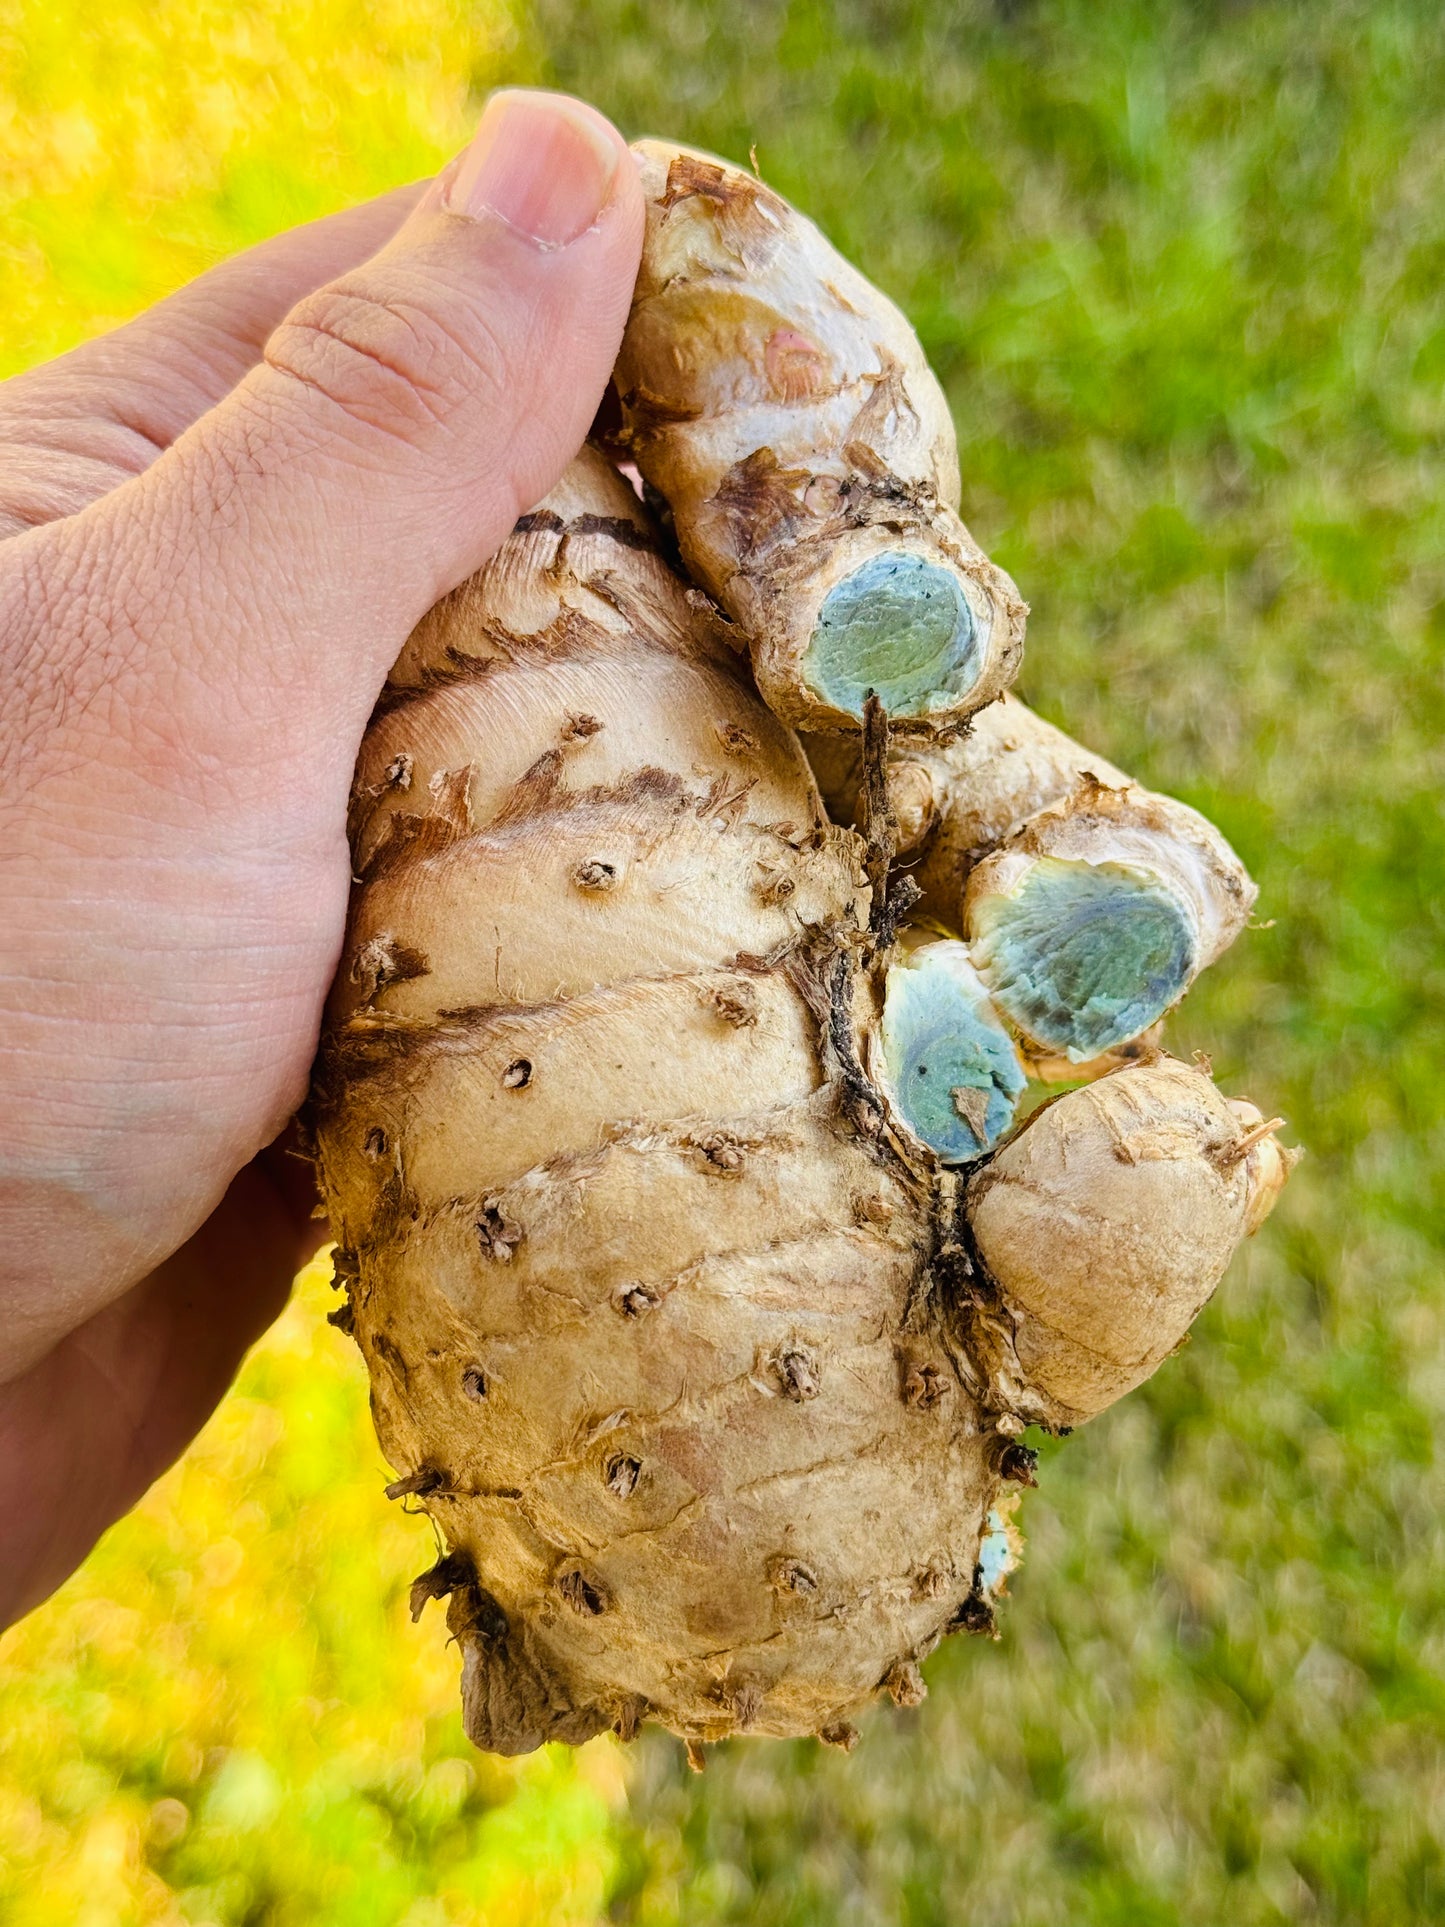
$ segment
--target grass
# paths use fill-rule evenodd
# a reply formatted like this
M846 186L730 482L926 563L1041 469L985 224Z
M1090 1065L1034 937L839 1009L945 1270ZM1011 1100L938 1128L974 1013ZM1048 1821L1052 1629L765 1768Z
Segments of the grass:
M530 13L469 15L439 0L184 12L174 0L94 12L25 0L20 28L0 24L0 169L10 208L0 279L14 367L120 315L227 247L430 165L463 136L469 88L497 73L556 78L620 119L758 160L915 318L955 405L970 525L1033 602L1024 693L1108 755L1215 816L1262 883L1261 922L1189 1000L1175 1046L1210 1050L1222 1083L1284 1113L1309 1153L1272 1225L1237 1265L1185 1353L1112 1414L1046 1452L1000 1644L951 1640L929 1665L925 1708L873 1716L850 1759L813 1747L718 1747L698 1779L660 1735L629 1752L626 1807L611 1743L512 1769L464 1755L437 1626L407 1627L401 1587L428 1557L423 1528L386 1513L354 1368L306 1295L193 1453L60 1597L0 1645L0 1912L19 1921L440 1922L611 1918L643 1927L1124 1927L1434 1922L1445 1911L1445 1490L1437 1442L1445 1399L1445 943L1445 311L1445 44L1426 4L919 4L915 1L540 0Z
M759 160L915 316L955 407L968 520L1033 603L1023 689L1050 717L1218 819L1260 879L1264 920L1189 1001L1175 1040L1211 1051L1222 1083L1285 1113L1309 1153L1275 1222L1235 1269L1185 1354L1113 1414L1046 1454L1022 1517L1031 1547L997 1646L948 1642L920 1716L878 1715L855 1756L732 1747L695 1782L665 1744L649 1745L632 1796L616 1917L641 1923L1146 1924L1428 1921L1445 1912L1443 1484L1435 1446L1442 1406L1442 1012L1445 325L1440 308L1445 70L1434 11L1406 6L756 5L743 11L610 3L542 11L556 73L622 118Z

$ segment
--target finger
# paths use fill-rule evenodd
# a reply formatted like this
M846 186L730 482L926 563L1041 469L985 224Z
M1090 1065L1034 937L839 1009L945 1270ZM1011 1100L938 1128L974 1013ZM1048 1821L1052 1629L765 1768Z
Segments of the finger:
M298 299L369 257L395 233L429 185L420 181L265 241L215 267L130 322L0 386L0 536L72 513L143 470L188 427L232 389L259 359L266 338Z
M86 603L133 611L133 662L178 669L182 685L167 691L166 731L243 758L264 739L267 759L314 752L318 719L332 742L354 741L402 638L439 596L474 570L555 480L586 434L615 360L640 253L644 209L635 168L619 135L598 113L564 97L510 91L491 100L475 139L377 256L303 299L268 340L264 361L141 476L58 528L36 565L84 583ZM245 733L226 740L227 721Z
M290 1198L282 1196L262 1159L236 1177L219 1208L195 1236L156 1272L72 1333L27 1373L0 1387L0 1630L41 1602L78 1566L107 1527L132 1506L200 1429L231 1380L244 1352L281 1311L305 1241Z

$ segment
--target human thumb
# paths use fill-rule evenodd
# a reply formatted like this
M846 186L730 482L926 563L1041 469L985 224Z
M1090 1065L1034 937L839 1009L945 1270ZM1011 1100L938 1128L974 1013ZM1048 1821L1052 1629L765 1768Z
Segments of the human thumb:
M182 674L168 683L169 728L187 734L188 692L200 700L202 732L227 734L217 689L239 698L247 734L271 729L270 755L321 721L335 740L358 730L406 633L438 597L477 568L557 478L584 438L610 374L631 299L644 222L637 172L619 133L593 109L567 97L511 89L491 97L471 145L445 170L382 252L303 299L268 340L263 361L144 473L72 520L70 539L82 544L87 593L132 611L128 668L142 672L159 657Z

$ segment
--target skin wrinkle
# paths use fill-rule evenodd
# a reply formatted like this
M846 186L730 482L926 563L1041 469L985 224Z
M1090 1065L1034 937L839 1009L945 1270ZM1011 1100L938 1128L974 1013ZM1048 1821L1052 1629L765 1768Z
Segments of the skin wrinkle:
M707 1503L705 1495L696 1494L681 1502L675 1512L663 1520L642 1524L629 1529L610 1530L604 1539L587 1537L584 1548L590 1556L595 1558L605 1552L624 1546L633 1539L642 1538L652 1543L658 1543L678 1528L688 1525Z
M118 984L108 989L102 985L94 992L62 975L47 979L41 971L27 971L21 983L28 992L48 982L76 997L76 1007L70 1012L16 1010L26 1023L71 1025L79 1015L93 1023L113 1019L106 1026L122 1038L130 1034L122 1025L130 1004L124 985ZM211 1007L214 996L200 983L184 1001L177 998L158 999L154 1011L148 1011L143 1024L132 1026L139 1037L167 1027L167 1011L173 1008L183 1015L170 1026L179 1029L189 1024L202 1026L215 1036L218 1058L223 1062L226 1036L235 1032L238 1026L216 1027ZM264 993L258 989L250 999L243 993L235 999L231 1008L253 1015L256 1021L246 1026L239 1042L249 1050L261 1035L274 1040L280 1015L269 985ZM99 1063L138 1066L147 1062L147 1053L107 1050L103 1056L76 1043L69 1069L83 1077L87 1068ZM166 1078L166 1086L205 1075L197 1065L176 1065ZM218 948L212 953L218 961L228 964L236 952L224 953ZM14 1047L17 1062L23 1057L24 1045L19 1039ZM103 1120L97 1118L95 1129L104 1129ZM47 1054L53 1059L57 1053L53 1044ZM148 1055L152 1062L155 1054L153 1044Z
M298 382L355 424L412 448L418 425L424 431L447 426L452 398L446 386L430 384L416 369L408 369L395 350L359 339L338 314L317 313L293 317L266 346L266 365L271 371ZM355 374L354 361L363 362L359 397L343 393L342 374ZM383 387L375 383L376 370L394 378ZM346 317L354 327L356 315Z
M127 462L116 452L93 446L47 446L37 438L28 446L12 439L0 444L0 465L5 470L8 501L0 510L0 541L51 521L76 513L108 488L142 471L149 461ZM61 481L55 473L56 457L62 457L67 472ZM92 430L76 437L80 441L103 439Z
M154 571L162 583L179 579L184 582L187 576L177 566L180 557L166 555L156 542L154 536L164 539L170 524L163 518L146 547L147 558L154 558ZM222 490L204 488L199 508L206 526L213 525L219 513L221 521L225 520L224 509L238 495L235 489ZM143 606L148 606L153 586L146 580L141 591ZM175 626L188 636L194 632L195 624L193 620ZM214 445L205 452L214 456L224 454L227 445L222 444L218 450ZM260 472L259 450L251 473ZM199 465L202 478L211 472L204 463ZM251 731L251 720L247 717L245 725L248 736ZM112 591L118 585L111 583ZM224 575L220 579L224 587Z
M465 334L441 318L456 297L445 276L427 272L426 257L461 228L470 243L475 225L432 211L421 247L422 266L380 266L369 287L346 276L300 304L265 344L265 365L308 384L358 426L379 432L415 453L413 428L451 433L471 406L513 412L518 371L536 368L536 328L518 326L526 311L515 312L503 287L499 319L481 311L468 312ZM309 369L287 351L298 336L317 345L331 342L343 351L342 371L354 355L366 363L368 377L378 368L396 377L395 386L363 382L363 401L382 412L372 419L330 379L324 348L320 365Z
M821 1471L852 1466L862 1459L887 1455L896 1448L903 1428L896 1425L891 1431L860 1442L851 1443L846 1453L828 1455L795 1467L780 1467L732 1487L733 1496L751 1495L762 1489L791 1480L810 1480Z
M253 788L254 747L264 750L267 765L296 751L269 726L258 730L254 703L247 705L246 671L240 655L209 652L198 662L185 653L207 616L196 592L170 608L164 585L179 578L183 589L196 572L213 585L220 573L184 569L182 556L157 545L155 560L126 566L103 588L88 588L81 600L78 638L68 656L84 665L84 674L48 678L60 695L80 696L79 714L63 706L53 727L89 725L79 744L78 770L100 758L136 767L138 762L164 777L162 787L175 789L187 761L194 771L232 772L220 798L200 797L207 809L239 788ZM104 613L127 580L135 584L124 600L137 608L126 648L118 651ZM142 728L161 733L157 754L142 756ZM98 555L90 580L101 576L99 538L79 544L81 553ZM170 654L169 687L158 686L164 652ZM339 786L347 780L338 755L332 781ZM284 714L290 706L279 691L276 709ZM230 685L230 701L215 699Z
M59 496L66 488L74 498L65 513L76 513L108 490L144 471L170 444L138 424L110 415L91 415L80 412L88 403L78 403L75 413L57 416L55 409L72 405L62 394L47 407L6 411L3 391L0 387L0 444L6 452L4 495L0 495L0 521L7 513L27 526L56 518L53 514L36 512L35 491L47 487ZM15 472L14 457L24 459L31 476L30 494L17 501L15 486L25 478ZM57 457L65 466L58 470Z
M483 315L474 319L470 339L459 329L448 326L445 316L447 288L435 284L381 297L369 292L358 295L344 279L298 308L268 344L268 362L277 341L295 327L317 327L312 310L323 311L331 300L353 325L373 316L390 340L413 343L419 354L409 357L386 358L381 343L362 341L355 325L338 331L320 326L326 336L374 357L417 390L423 401L447 402L448 407L434 412L435 425L446 427L454 418L457 397L448 394L447 379L460 369L483 383L479 390L466 384L473 399L496 400L509 377L508 361L515 352ZM431 375L431 363L440 364L441 380ZM406 279L419 283L421 278L413 273Z
M122 557L111 571L104 570L102 547L73 540L74 521L36 530L0 554L12 566L19 555L22 603L34 610L13 670L6 666L6 713L31 726L20 735L21 744L34 743L37 722L46 748L64 740L97 704L118 698L123 674L133 664L142 692L145 686L144 642L133 623L122 612L127 603L143 608L144 587L135 586L141 560ZM83 747L87 757L104 743L108 734L103 723ZM36 687L48 701L44 714L36 718ZM9 745L0 761L0 777L8 775Z
M4 543L33 529L72 513L102 491L108 482L103 465L96 465L100 473L92 482L77 470L76 459L71 457L70 494L47 472L32 476L28 494L24 489L27 470L33 466L43 468L43 464L33 463L28 451L18 450L14 444L6 444L0 452L0 462L9 477L11 496L10 506L0 510L0 543Z
M116 1052L107 1059L105 1072L86 1078L86 1061L78 1056L69 1067L68 1082L76 1088L70 1103L78 1121L91 1123L87 1141L88 1161L73 1158L67 1169L78 1179L89 1169L103 1170L103 1161L96 1155L109 1139L120 1152L134 1151L129 1142L137 1128L143 1128L146 1120L135 1112L92 1119L95 1104L85 1096L86 1092L107 1095L117 1070L138 1072L147 1068L151 1051L130 1053ZM153 1108L151 1122L163 1132L174 1127L173 1101L192 1087L196 1098L215 1097L222 1080L214 1070L192 1067L177 1074L166 1087L168 1102ZM29 1129L32 1139L39 1140L48 1115L66 1109L66 1097L51 1095ZM253 1032L235 1036L234 1047L239 1058L253 1051L260 1041L272 1041L270 1029L259 1027ZM54 1161L39 1171L32 1165L27 1175L55 1176L59 1167ZM16 1162L13 1150L4 1161L9 1166ZM131 1160L124 1159L127 1172Z
M351 619L364 634L382 628L405 635L457 578L454 550L460 538L476 544L478 530L510 527L518 515L522 489L507 463L479 466L474 450L435 463L444 475L439 486L424 472L414 472L408 484L408 510L416 519L405 550L391 551L376 541L375 516L366 510L364 493L333 501L339 477L392 479L401 445L377 446L368 462L353 436L338 444L333 431L339 416L298 411L288 392L313 393L288 376L262 386L255 371L235 393L230 418L237 428L216 457L235 468L237 441L250 451L245 473L258 483L249 500L251 548L260 567L258 582L226 583L222 593L237 594L250 619L236 634L242 641L254 625L258 607L277 609L273 649L293 656L295 673L313 681L329 660L317 637L299 618L318 601L317 584L332 582L336 621ZM355 713L357 733L375 695L373 686L337 676L332 695ZM285 701L289 678L284 668L274 684L280 725L294 720L294 705ZM212 458L211 437L199 433L187 444L201 463ZM284 478L275 475L278 438L288 447ZM206 515L204 485L196 487L196 513ZM338 576L336 555L344 547L350 565ZM233 492L215 492L223 517ZM232 562L248 563L245 549Z
M152 433L142 421L131 419L121 408L117 397L108 415L94 421L92 432L98 433L103 441L114 441L119 445L114 453L81 448L75 452L93 455L96 459L110 460L123 475L139 474L170 446L173 438ZM72 426L83 433L87 424L72 421ZM62 445L52 449L57 453L72 453Z
M0 1293L6 1325L6 1355L0 1375L1 1385L50 1355L79 1321L125 1300L135 1288L127 1273L144 1278L167 1260L166 1239L125 1222L126 1200L115 1201L88 1171L81 1181L25 1179L36 1196L43 1219L36 1232L61 1239L71 1227L72 1213L62 1217L65 1207L81 1207L81 1221L94 1242L108 1249L112 1270L102 1287L71 1284L59 1273L42 1302L29 1302L21 1289ZM203 1224L220 1204L227 1187L224 1179L191 1183L181 1199Z
M134 678L118 678L114 686L97 688L85 707L84 730L72 729L66 742L46 744L51 768L36 773L13 818L11 866L26 858L42 865L42 885L59 848L78 864L137 863L154 876L157 865L187 864L193 850L197 810L230 816L197 872L202 888L212 881L217 857L243 864L266 821L248 794L270 777L285 779L287 746L272 744L273 754L258 758L228 757L229 739L247 740L244 715L232 717L228 734L212 729L210 741L197 741L194 722L188 734L183 726L202 706L177 699L167 708L137 698L127 686ZM88 823L83 813L101 780L108 782L106 817ZM308 865L316 855L316 839L299 835L292 844L295 860ZM315 804L334 803L339 777L329 791L313 778L303 792L315 791ZM153 848L147 859L136 854L135 831L148 831ZM329 839L334 862L346 864L339 838Z
M808 1229L790 1238L729 1247L701 1258L671 1277L652 1281L662 1303L676 1291L684 1290L702 1297L724 1298L735 1295L716 1284L708 1284L706 1275L710 1270L723 1271L738 1261L784 1251L794 1246L807 1247L831 1227L831 1221L821 1216L810 1222ZM539 1290L577 1307L578 1316L547 1328L553 1331L594 1321L606 1327L617 1315L610 1293L587 1305L540 1278L528 1277L524 1290ZM847 1322L849 1314L843 1313L840 1320ZM535 1166L533 1172L545 1167Z

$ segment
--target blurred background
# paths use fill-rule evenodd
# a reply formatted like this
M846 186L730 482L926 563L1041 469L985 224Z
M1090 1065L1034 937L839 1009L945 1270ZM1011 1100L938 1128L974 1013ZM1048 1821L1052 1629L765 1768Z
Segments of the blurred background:
M764 1927L1058 1927L1433 1922L1445 1917L1445 1538L1438 1433L1445 1406L1445 944L1445 509L1445 42L1435 4L1008 0L473 0L0 0L0 373L10 373L113 324L236 247L435 167L464 141L482 94L501 80L552 81L591 97L631 134L655 130L758 162L913 317L955 407L967 521L1033 604L1024 694L1107 755L1214 816L1262 883L1260 919L1172 1027L1177 1050L1208 1049L1222 1085L1283 1113L1308 1152L1280 1211L1156 1381L1045 1457L1000 1643L953 1639L929 1662L926 1706L872 1714L857 1752L734 1741L694 1778L666 1735L501 1763L468 1751L439 1618L408 1625L405 1585L433 1556L429 1526L387 1506L355 1348L322 1323L328 1293L314 1272L197 1445L58 1597L0 1641L0 1916L14 1927L397 1927L749 1922Z

